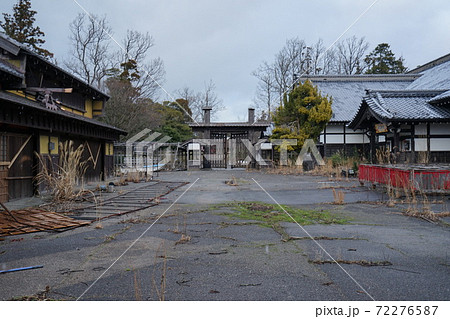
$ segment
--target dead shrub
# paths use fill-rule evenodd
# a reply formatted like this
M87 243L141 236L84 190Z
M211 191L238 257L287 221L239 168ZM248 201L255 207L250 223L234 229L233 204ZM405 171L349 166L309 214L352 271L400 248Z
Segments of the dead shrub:
M345 193L342 191L340 190L338 191L337 192L335 188L332 189L333 193L334 201L333 203L337 205L343 205L344 203Z
M59 164L52 163L52 158L48 155L46 156L41 154L35 153L38 158L40 165L40 171L35 178L38 185L43 184L50 193L54 201L59 202L74 200L84 193L83 187L78 187L83 181L83 177L86 171L89 160L82 160L82 156L84 149L84 145L79 145L74 151L73 141L67 141L63 143L59 143Z

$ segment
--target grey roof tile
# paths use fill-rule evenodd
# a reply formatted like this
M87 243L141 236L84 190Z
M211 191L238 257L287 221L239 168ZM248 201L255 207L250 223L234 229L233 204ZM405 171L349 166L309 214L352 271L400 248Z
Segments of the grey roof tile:
M18 70L13 66L9 63L5 61L2 59L0 59L0 71L7 73L16 77L22 79L24 78L24 74Z
M372 76L364 75L354 76L336 76L326 77L322 76L310 77L314 85L317 85L322 94L330 96L333 100L332 104L333 116L330 122L350 122L357 112L362 99L366 95L366 90L398 90L405 89L416 77L400 75L385 75L381 76L371 75Z
M450 98L450 90L447 91L429 100L430 103L435 102L443 101L444 100Z
M416 80L407 87L408 90L441 90L450 90L450 60L430 68L422 72L421 71L422 76Z
M376 113L380 117L387 120L398 120L402 121L407 120L435 120L450 119L450 111L445 108L434 106L428 103L430 99L443 93L443 91L431 90L433 91L369 91L364 99L364 100L369 106L372 112Z

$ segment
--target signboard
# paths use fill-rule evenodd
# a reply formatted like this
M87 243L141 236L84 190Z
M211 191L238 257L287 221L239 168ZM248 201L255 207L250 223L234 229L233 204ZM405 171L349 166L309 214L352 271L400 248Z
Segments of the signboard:
M375 124L375 129L376 133L383 133L388 132L387 126L384 124Z

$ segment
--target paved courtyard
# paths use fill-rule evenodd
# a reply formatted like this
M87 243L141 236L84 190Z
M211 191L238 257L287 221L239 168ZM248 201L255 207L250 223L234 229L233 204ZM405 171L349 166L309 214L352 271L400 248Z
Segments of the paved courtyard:
M386 205L387 197L383 192L360 185L357 179L339 180L307 175L289 176L235 170L230 171L162 172L156 178L166 181L190 182L161 198L159 205L136 212L104 220L97 224L57 233L42 232L5 237L0 242L0 270L38 265L43 268L0 274L0 299L5 300L35 296L47 290L44 297L62 300L249 300L449 300L450 234L447 220L435 223L401 214L407 204ZM275 205L270 214L286 214L283 210L277 208L276 203L319 214L323 213L340 222L334 224L317 222L303 225L288 221L279 222L277 227L267 227L263 220L239 218L235 206L245 202L255 202ZM448 211L448 198L440 196L430 205L434 212ZM344 205L334 205L333 189L344 193Z

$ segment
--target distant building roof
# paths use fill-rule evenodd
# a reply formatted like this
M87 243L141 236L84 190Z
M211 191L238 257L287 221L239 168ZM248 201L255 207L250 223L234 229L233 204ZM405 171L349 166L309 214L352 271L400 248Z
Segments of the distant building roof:
M350 122L358 110L361 100L364 96L367 89L374 90L403 90L422 75L416 74L387 74L385 75L347 75L315 76L306 76L301 78L301 80L310 79L314 85L317 85L322 94L332 97L332 108L333 114L330 122Z
M199 123L188 123L191 128L199 127L197 128L214 127L244 127L258 127L265 128L271 125L267 122L257 122L250 124L252 123L244 122L217 122L207 123L201 122Z
M409 85L406 89L411 90L448 90L450 89L450 55L448 55L448 60L441 60L444 62L434 64L420 72L422 76Z
M446 91L438 90L419 90L415 91L411 90L391 91L372 91L368 90L355 116L349 124L349 128L356 129L366 127L373 123L369 118L374 118L381 123L413 121L450 121L450 110L445 107L440 107L429 103L430 100L444 93Z
M418 66L418 67L407 72L407 74L414 74L421 73L436 66L446 62L450 61L450 54L448 54L443 56L429 62L421 66Z

